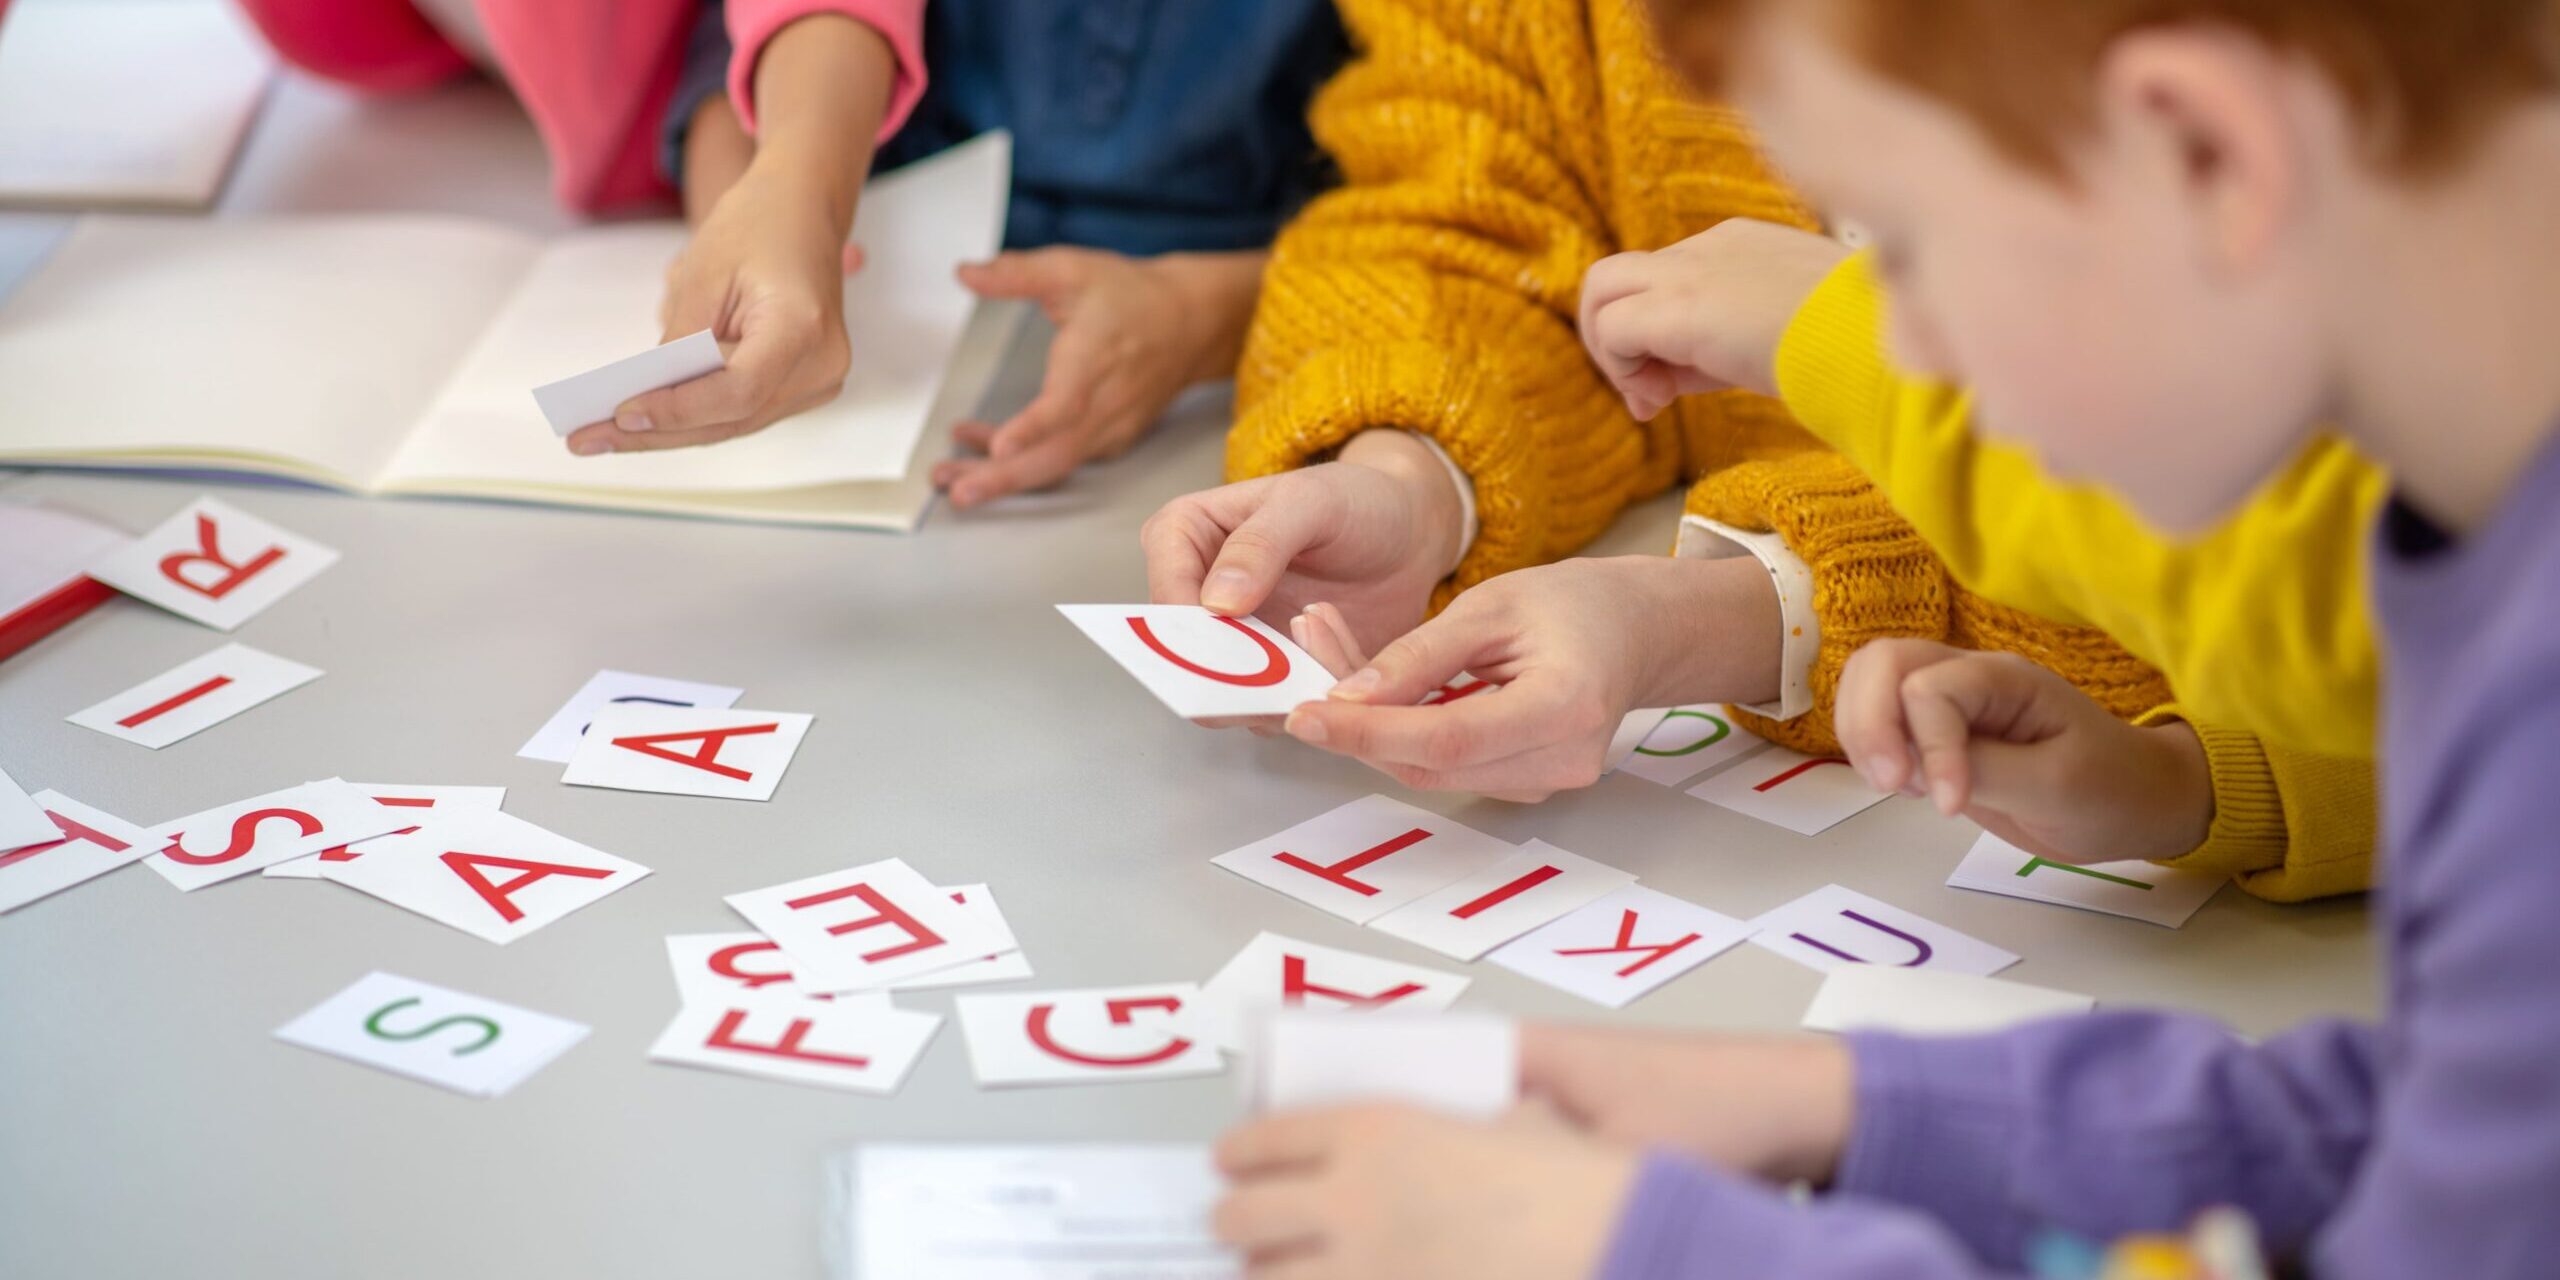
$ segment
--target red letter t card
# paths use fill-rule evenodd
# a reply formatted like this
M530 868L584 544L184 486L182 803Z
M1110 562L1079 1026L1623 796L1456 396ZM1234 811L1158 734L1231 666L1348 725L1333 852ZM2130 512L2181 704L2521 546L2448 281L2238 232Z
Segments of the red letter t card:
M1229 618L1192 605L1059 605L1057 609L1177 714L1187 718L1282 715L1304 703L1323 699L1335 684L1334 677L1295 644L1257 618Z

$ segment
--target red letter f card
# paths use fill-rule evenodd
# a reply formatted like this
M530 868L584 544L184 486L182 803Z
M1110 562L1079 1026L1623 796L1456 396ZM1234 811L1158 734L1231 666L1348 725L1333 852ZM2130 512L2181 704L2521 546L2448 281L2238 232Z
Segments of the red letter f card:
M1058 605L1058 610L1177 714L1189 718L1283 715L1305 702L1322 700L1336 683L1333 677L1294 643L1257 618L1229 618L1196 606L1152 605Z
M333 549L281 529L215 499L205 496L139 539L109 554L88 571L90 576L128 594L219 630L231 631L334 563L339 554Z
M323 864L323 876L502 946L648 876L649 868L580 844L501 811L456 809L434 812L417 831L372 841L357 860ZM404 815L402 824L418 820Z
M727 999L685 1004L648 1051L653 1061L703 1067L792 1082L877 1094L895 1093L942 1023L938 1015L893 1007L884 1000L824 1004L798 999L740 995Z
M625 703L600 707L562 774L564 783L626 790L769 801L814 718L807 714Z

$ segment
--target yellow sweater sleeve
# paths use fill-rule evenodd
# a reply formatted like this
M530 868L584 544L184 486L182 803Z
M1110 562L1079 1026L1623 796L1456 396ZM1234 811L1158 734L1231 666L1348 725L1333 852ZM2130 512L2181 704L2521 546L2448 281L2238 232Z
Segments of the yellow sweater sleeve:
M1581 277L1595 260L1629 246L1611 211L1634 176L1614 142L1630 132L1604 76L1603 51L1644 58L1637 10L1583 0L1348 0L1341 7L1361 53L1313 105L1314 132L1342 169L1343 185L1313 202L1277 238L1237 380L1238 418L1227 448L1230 479L1252 478L1317 461L1368 428L1403 428L1433 437L1474 482L1481 532L1449 585L1460 588L1514 568L1556 560L1594 539L1629 501L1673 485L1684 463L1677 416L1639 425L1590 364L1574 329ZM1691 112L1700 135L1686 138L1688 156L1708 155L1723 212L1802 221L1794 197L1761 168L1742 122L1730 113ZM1754 397L1762 416L1777 419L1774 403Z
M2213 780L2215 817L2203 846L2165 864L2233 876L2247 893L2272 901L2291 902L2364 891L2372 884L2377 833L2378 803L2376 775L2371 761L2320 755L2271 744L2245 732L2197 722L2180 706L2170 704L2143 716L2139 724L2185 720L2203 744Z
M2374 745L2378 659L2364 599L2363 535L2388 486L2380 471L2334 440L2316 443L2227 523L2192 543L2165 541L2110 494L2049 479L2025 452L1978 439L1965 394L1894 374L1883 351L1885 296L1863 254L1842 265L1806 302L1783 339L1776 364L1782 399L1802 424L1873 477L1891 504L1942 557L1952 578L1967 589L2040 615L2099 628L2166 674L2183 704L2214 723L2245 726L2267 739L2322 755L2370 758Z

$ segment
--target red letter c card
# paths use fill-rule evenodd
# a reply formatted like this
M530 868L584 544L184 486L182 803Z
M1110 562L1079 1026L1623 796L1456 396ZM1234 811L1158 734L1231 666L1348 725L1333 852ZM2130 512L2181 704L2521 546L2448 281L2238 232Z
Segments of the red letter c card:
M1287 638L1257 618L1230 618L1193 605L1058 605L1059 611L1178 715L1191 718L1285 714L1302 703L1324 699L1336 682L1324 668Z

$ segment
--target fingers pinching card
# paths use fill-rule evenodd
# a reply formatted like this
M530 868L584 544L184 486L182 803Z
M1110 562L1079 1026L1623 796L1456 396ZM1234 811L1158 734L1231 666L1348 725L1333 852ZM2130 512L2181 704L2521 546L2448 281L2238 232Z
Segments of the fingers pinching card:
M1260 619L1226 617L1197 606L1155 605L1061 605L1059 611L1178 715L1188 718L1284 715L1299 705L1324 698L1336 681L1314 658Z

